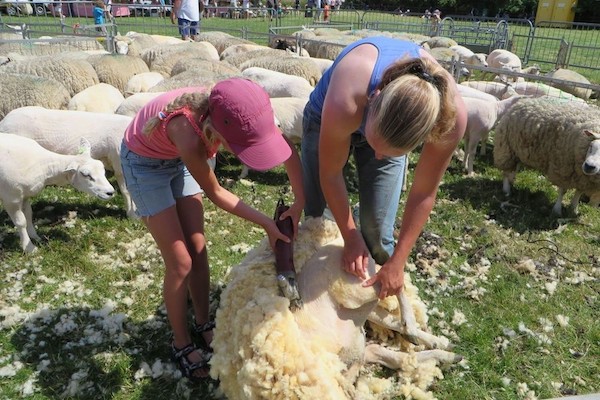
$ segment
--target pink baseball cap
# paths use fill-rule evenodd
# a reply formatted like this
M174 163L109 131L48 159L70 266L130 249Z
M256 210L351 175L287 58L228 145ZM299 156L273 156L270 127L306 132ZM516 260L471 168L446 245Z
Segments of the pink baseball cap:
M274 113L268 95L262 87L250 80L243 78L230 78L218 82L213 88L209 97L209 112L213 125L226 141L233 152L241 161L249 167L256 170L266 170L274 167L286 161L291 155L291 149L275 122Z

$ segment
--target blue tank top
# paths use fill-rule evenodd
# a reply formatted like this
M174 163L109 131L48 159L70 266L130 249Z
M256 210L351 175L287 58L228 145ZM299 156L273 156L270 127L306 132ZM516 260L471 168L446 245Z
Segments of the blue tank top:
M330 68L322 76L309 98L311 108L320 116L322 112L325 96L328 89L331 77L336 67L346 54L358 46L365 44L370 44L374 46L378 49L378 56L371 76L367 95L375 89L387 67L402 58L406 56L411 59L420 57L419 52L421 47L413 42L397 39L385 37L369 37L355 42L346 47L338 56ZM368 109L365 109L359 131L364 135L364 126Z

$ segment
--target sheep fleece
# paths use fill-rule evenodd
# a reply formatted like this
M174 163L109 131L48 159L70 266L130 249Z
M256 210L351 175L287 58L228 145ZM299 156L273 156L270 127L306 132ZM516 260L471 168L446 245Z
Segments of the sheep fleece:
M583 133L584 130L600 131L600 109L592 106L584 108L580 103L568 102L542 97L543 98L524 99L513 106L500 121L495 131L494 164L503 171L515 171L519 162L544 174L554 185L566 189L575 188L585 193L597 192L600 187L600 178L596 176L587 176L583 174L582 167L590 141Z

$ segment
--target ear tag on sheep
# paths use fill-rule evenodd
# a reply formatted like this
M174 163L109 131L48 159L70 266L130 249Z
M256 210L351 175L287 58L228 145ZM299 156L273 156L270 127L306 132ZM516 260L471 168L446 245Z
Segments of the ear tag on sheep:
M283 296L287 298L290 302L290 309L294 310L302 307L302 301L298 289L296 278L296 274L293 257L293 246L292 242L288 243L278 240L275 245L275 257L276 277L278 285ZM290 208L284 204L283 198L280 198L275 211L274 219L279 230L285 235L291 238L293 235L293 223L290 216L280 221L280 216Z
M77 154L84 155L90 155L91 153L91 145L88 140L82 137L80 140L80 142Z

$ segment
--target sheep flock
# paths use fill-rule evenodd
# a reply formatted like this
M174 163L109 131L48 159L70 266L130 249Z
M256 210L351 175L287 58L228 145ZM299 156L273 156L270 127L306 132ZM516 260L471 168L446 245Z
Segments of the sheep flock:
M524 67L517 56L506 50L496 50L488 54L475 53L448 38L363 30L346 32L328 27L296 31L304 38L304 48L296 52L264 46L220 32L202 32L197 42L132 32L116 37L117 55L100 49L81 50L74 46L60 53L51 53L47 46L34 44L25 51L0 46L0 189L1 207L9 213L24 253L34 253L41 238L36 234L30 200L48 185L69 185L102 199L110 198L114 190L104 173L112 173L124 201L124 213L135 221L135 209L123 180L118 153L122 134L139 108L164 91L187 86L207 86L234 75L259 82L269 94L281 132L298 146L302 143L302 113L311 90L345 45L369 35L387 35L417 42L441 62L460 59L463 82L458 85L469 115L463 150L457 149L466 180L477 179L475 158L479 144L481 157L486 156L489 138L493 138L493 166L502 172L503 181L497 183L508 200L519 166L533 169L559 189L552 211L560 216L563 197L570 188L575 190L570 207L575 214L582 198L595 208L600 204L600 108L589 103L593 91L562 84L536 82L539 66ZM440 285L439 262L423 255L406 271L403 295L378 301L375 288L364 288L340 269L343 241L335 223L326 219L310 219L302 222L295 244L294 258L304 305L300 310L290 311L288 299L279 295L274 273L274 257L266 239L251 247L238 265L229 267L220 298L216 299L216 325L210 376L219 382L211 394L220 399L435 399L435 381L443 379L446 368L468 367L460 354L453 353L453 343L461 339L450 329L438 337L428 322L432 314L447 326L451 322L422 299L410 276L417 270ZM23 310L12 310L0 299L0 328L33 319ZM135 376L176 376L173 367L143 364ZM474 67L489 67L505 70L491 81L473 81ZM591 83L574 71L560 69L547 73L548 77ZM73 378L61 397L80 395L81 382ZM478 300L483 294L475 288L465 287L466 296ZM517 269L533 273L537 268L524 260ZM238 180L247 185L248 169L244 166ZM138 251L143 252L152 243L140 241ZM479 272L490 267L482 257ZM515 77L512 72L529 74L529 78ZM380 267L370 263L370 275ZM0 367L0 376L12 376ZM123 257L115 248L114 259ZM453 324L462 319L455 314ZM117 323L117 332L125 328Z

